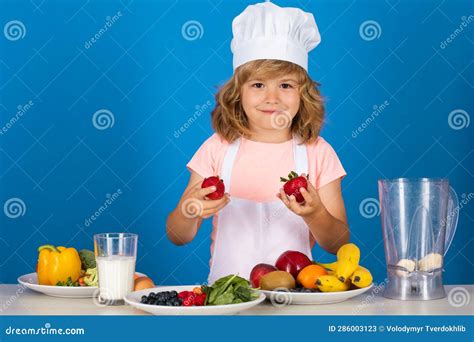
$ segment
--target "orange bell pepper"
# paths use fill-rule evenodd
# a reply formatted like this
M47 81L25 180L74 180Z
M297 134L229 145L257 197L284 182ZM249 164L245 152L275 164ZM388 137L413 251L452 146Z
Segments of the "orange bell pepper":
M81 261L78 253L75 248L57 247L50 245L43 245L38 248L39 254L37 268L38 283L41 285L56 285L60 281L67 281L69 276L73 282L78 280L81 270Z

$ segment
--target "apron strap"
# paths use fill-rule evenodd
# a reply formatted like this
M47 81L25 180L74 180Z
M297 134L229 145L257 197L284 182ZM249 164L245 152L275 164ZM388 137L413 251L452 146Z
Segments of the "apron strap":
M230 144L226 152L222 166L220 176L224 183L228 192L230 192L231 178L232 173L233 165L235 161L240 144L241 138L237 138L234 142ZM295 166L295 170L299 175L303 173L308 174L308 162L307 149L305 144L298 144L297 138L295 136L293 139L293 150Z
M234 142L230 144L226 152L222 166L221 172L220 176L224 183L227 191L225 192L230 193L231 177L234 162L240 145L240 137L234 141Z
M304 173L308 175L309 171L308 167L308 162L307 149L305 144L297 144L301 141L295 136L294 135L293 142L293 148L295 167L295 172L299 174L300 176L303 172Z

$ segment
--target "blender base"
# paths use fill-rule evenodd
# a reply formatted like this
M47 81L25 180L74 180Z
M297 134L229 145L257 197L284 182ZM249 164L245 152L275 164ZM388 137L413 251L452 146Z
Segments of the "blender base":
M400 276L394 273L388 274L388 282L382 295L387 298L399 300L432 300L444 298L446 295L443 284L441 271L431 273L415 271L406 276Z

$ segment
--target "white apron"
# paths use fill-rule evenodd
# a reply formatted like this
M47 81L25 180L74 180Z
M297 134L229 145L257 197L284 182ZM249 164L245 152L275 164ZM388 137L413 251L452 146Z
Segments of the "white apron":
M236 274L249 280L251 270L256 264L263 263L274 265L277 259L284 251L291 250L300 251L312 259L309 237L309 229L303 219L287 208L281 200L275 197L275 201L265 202L258 202L241 198L231 197L230 203L219 212L217 222L217 229L208 283L213 284L217 279L230 274ZM231 178L233 166L241 140L237 139L234 143L230 144L225 156L220 176L227 188L227 192L230 193ZM299 174L304 173L308 174L308 162L306 145L297 145L296 139L293 139L293 147L295 166L294 170ZM279 189L274 189L276 194Z

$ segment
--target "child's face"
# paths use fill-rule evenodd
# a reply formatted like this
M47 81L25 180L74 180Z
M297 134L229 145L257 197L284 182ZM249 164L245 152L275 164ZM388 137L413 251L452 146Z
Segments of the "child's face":
M294 117L297 113L300 105L300 99L296 75L287 75L283 77L272 79L258 79L251 77L242 87L241 96L243 108L247 116L251 130L280 130L285 129L289 131L291 122ZM277 111L272 113L271 111Z

